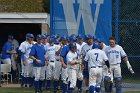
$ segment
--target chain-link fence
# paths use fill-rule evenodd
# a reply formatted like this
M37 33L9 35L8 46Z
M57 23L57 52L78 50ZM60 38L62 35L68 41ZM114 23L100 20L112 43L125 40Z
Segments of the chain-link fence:
M139 37L140 33L140 11L139 13L140 7L140 0L113 0L112 4L113 6L113 27L112 25L113 30L113 34L116 38L119 45L121 45L127 54L129 58L129 60L135 72L135 75L131 75L129 71L127 69L126 64L122 62L122 72L123 78L125 83L132 83L130 84L126 84L125 88L126 87L131 87L140 88L140 73L139 75L140 69L139 70L140 66L140 35Z

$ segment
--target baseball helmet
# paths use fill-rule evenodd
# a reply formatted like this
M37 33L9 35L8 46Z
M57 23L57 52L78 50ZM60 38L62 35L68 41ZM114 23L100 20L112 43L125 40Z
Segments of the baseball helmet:
M92 48L93 49L98 48L99 50L100 47L99 42L94 42Z
M70 51L72 48L76 48L76 43L74 42L75 43L70 43L69 46Z

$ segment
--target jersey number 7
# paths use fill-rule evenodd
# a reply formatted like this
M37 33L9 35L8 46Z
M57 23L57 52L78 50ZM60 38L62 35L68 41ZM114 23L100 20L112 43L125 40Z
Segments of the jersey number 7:
M96 57L96 61L98 61L98 57L99 53L95 53Z

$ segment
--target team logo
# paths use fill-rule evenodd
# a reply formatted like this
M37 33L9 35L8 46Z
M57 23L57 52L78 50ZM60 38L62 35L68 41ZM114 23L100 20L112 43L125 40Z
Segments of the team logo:
M95 35L95 33L97 25L99 13L101 5L105 4L104 3L104 0L59 0L59 3L62 4L64 12L66 23L66 24L68 30L68 34L78 34L80 23L82 18L83 21L83 24L85 33L90 33L94 35ZM79 13L75 13L75 11L74 4L78 4L79 7L77 12ZM94 14L92 10L92 5L96 6L95 9Z

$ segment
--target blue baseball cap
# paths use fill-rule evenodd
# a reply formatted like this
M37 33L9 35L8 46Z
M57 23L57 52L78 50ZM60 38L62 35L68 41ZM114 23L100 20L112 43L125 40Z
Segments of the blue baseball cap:
M14 39L14 36L12 35L8 35L8 39Z
M50 38L49 41L49 43L51 43L55 42L55 39L54 38Z
M44 34L46 37L46 38L51 35L48 34L46 33Z
M56 39L55 42L55 44L59 44L60 43L58 39Z
M92 48L92 49L97 48L99 49L100 47L99 42L94 42Z
M83 39L83 37L80 33L77 37L79 39Z
M32 34L30 34L30 38L34 38L34 35Z
M67 41L67 37L66 36L62 36L64 37L61 37L62 42L63 41Z
M77 40L77 36L74 34L73 34L69 37L70 41L76 41Z
M102 38L98 38L97 40L99 43L103 42L103 39Z
M84 38L88 39L92 39L93 38L92 35L88 34L84 36L86 37Z
M42 39L46 39L47 38L46 35L42 35Z
M39 34L39 36L38 34L36 38L38 39L42 39L42 35Z

